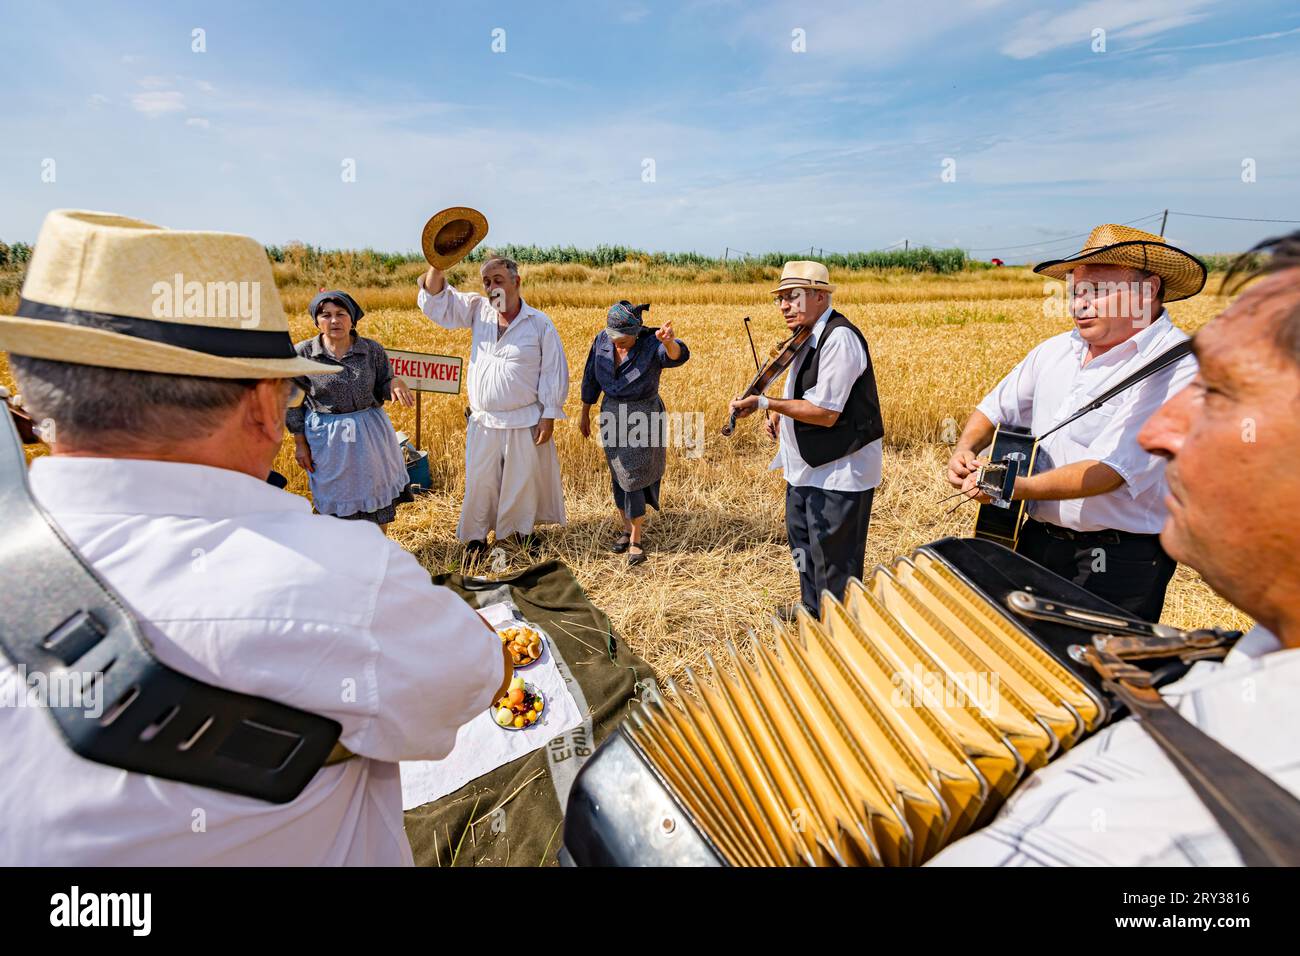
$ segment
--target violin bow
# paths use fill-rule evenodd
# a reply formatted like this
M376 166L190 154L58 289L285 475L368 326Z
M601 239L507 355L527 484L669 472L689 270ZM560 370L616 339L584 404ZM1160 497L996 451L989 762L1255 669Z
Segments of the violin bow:
M743 320L745 329L751 348L751 352L755 361L756 371L761 372L761 367L753 340L750 326L751 318L746 315Z

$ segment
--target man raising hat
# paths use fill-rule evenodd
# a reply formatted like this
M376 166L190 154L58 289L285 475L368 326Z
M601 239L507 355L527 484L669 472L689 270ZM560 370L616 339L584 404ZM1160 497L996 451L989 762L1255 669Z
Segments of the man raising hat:
M1147 378L1041 441L1033 474L1016 480L1012 498L1029 502L1029 518L1020 533L1018 552L1145 620L1158 620L1175 563L1163 549L1158 536L1165 517L1164 461L1141 448L1136 437L1147 418L1194 377L1197 362L1189 355ZM997 424L1027 430L1037 437L1188 337L1171 323L1164 304L1196 295L1205 284L1206 267L1191 255L1166 243L1162 237L1120 225L1102 225L1093 230L1084 249L1075 256L1039 264L1034 271L1067 282L1067 304L1075 328L1040 343L982 400L968 420L949 462L948 482L982 503L989 500L975 485L979 451L989 446Z
M497 637L457 595L431 584L427 570L371 524L313 515L307 500L265 483L283 439L291 377L335 373L337 369L295 355L265 250L251 238L219 233L175 231L111 214L57 210L46 218L28 269L17 316L0 318L0 346L52 453L30 465L31 493L64 535L132 609L158 661L194 679L331 718L342 725L341 742L356 757L320 769L296 798L281 805L84 760L66 744L51 714L39 707L0 707L0 815L6 864L100 865L410 864L413 858L403 828L398 760L443 758L452 750L457 730L502 693L511 670ZM68 582L34 579L6 581L9 602L59 594ZM0 658L0 700L23 692L25 679L7 658Z
M780 283L773 293L790 333L812 330L786 375L783 397L752 396L730 403L738 419L763 409L767 434L780 445L770 468L782 468L786 481L786 521L789 543L800 578L802 604L816 617L823 589L842 600L848 579L862 576L873 495L881 479L883 429L874 374L866 340L858 328L832 306L833 285L823 263L793 260L784 266ZM797 608L787 608L781 612L790 617Z
M484 296L468 294L451 287L435 265L422 277L416 302L427 317L446 329L471 329L468 392L470 411L466 441L466 491L456 535L472 558L485 552L487 533L494 531L497 542L514 535L532 545L535 524L566 522L558 457L552 437L555 419L564 419L563 405L569 388L567 361L559 335L549 316L522 300L518 266L511 258L491 257L480 266Z

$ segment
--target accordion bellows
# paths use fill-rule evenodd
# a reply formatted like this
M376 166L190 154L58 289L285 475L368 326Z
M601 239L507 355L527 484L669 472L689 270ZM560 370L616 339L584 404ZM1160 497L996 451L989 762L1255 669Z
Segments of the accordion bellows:
M689 688L672 687L677 704L654 699L633 710L623 730L720 856L731 865L916 865L991 818L1019 781L1103 724L1108 710L1094 687L1082 680L934 555L919 551L873 571L867 582L852 581L842 603L824 594L820 620L802 612L793 629L777 631L773 647L754 640L743 654L729 645L725 662L710 661L704 680L688 671Z

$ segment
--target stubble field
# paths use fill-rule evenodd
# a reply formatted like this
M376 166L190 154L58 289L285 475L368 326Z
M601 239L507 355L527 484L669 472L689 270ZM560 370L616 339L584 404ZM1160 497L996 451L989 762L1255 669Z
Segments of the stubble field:
M664 269L629 263L604 270L575 265L523 266L523 296L552 317L564 342L571 378L566 420L555 431L565 490L568 525L546 529L544 556L564 560L632 649L646 659L661 678L678 677L729 641L766 628L771 609L798 599L798 580L785 544L782 477L767 468L774 450L753 418L742 421L731 439L720 436L728 399L746 385L755 369L741 319L748 314L761 357L786 331L769 294L776 271L756 269L736 282L736 273ZM951 441L978 399L1034 344L1069 327L1069 319L1044 314L1045 282L1024 268L948 274L833 272L836 307L861 327L870 344L887 431L883 482L876 495L867 547L868 566L945 535L967 535L974 515L968 506L948 517L939 500L951 491L942 477ZM634 569L607 549L618 529L602 450L578 432L579 382L588 349L609 304L621 298L651 303L650 324L671 320L693 355L684 367L664 371L661 393L669 412L703 414L703 446L693 450L670 447L660 513L651 512L646 527L648 563ZM464 486L465 396L424 395L422 442L429 452L434 490L400 510L390 532L432 572L462 569L463 549L453 536ZM415 308L415 265L375 286L356 275L303 275L280 266L277 273L295 342L312 334L306 304L320 285L348 289L368 312L358 331L392 348L467 356L470 333L436 328ZM1187 626L1249 624L1186 568L1180 567L1166 602L1164 621ZM1225 298L1204 294L1169 308L1176 325L1193 332L1224 307ZM508 575L528 565L527 556L503 547L469 570L490 576ZM276 464L296 493L308 493L287 438ZM414 436L414 410L388 404L395 427ZM451 276L462 289L472 289L477 271L463 264ZM0 364L0 381L12 388L6 364Z

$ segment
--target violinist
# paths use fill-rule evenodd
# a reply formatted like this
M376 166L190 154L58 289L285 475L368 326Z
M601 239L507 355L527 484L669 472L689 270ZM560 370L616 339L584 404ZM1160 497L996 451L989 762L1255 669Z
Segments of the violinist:
M789 544L800 579L802 605L816 617L823 589L842 599L848 579L863 575L866 540L874 491L881 479L883 428L874 374L866 340L856 326L831 305L834 288L825 265L811 261L786 262L774 298L796 343L805 338L792 360L781 399L751 394L731 402L730 408L737 419L763 410L768 438L780 443L770 468L782 468L786 483L786 522ZM797 612L797 604L780 612L788 620Z

